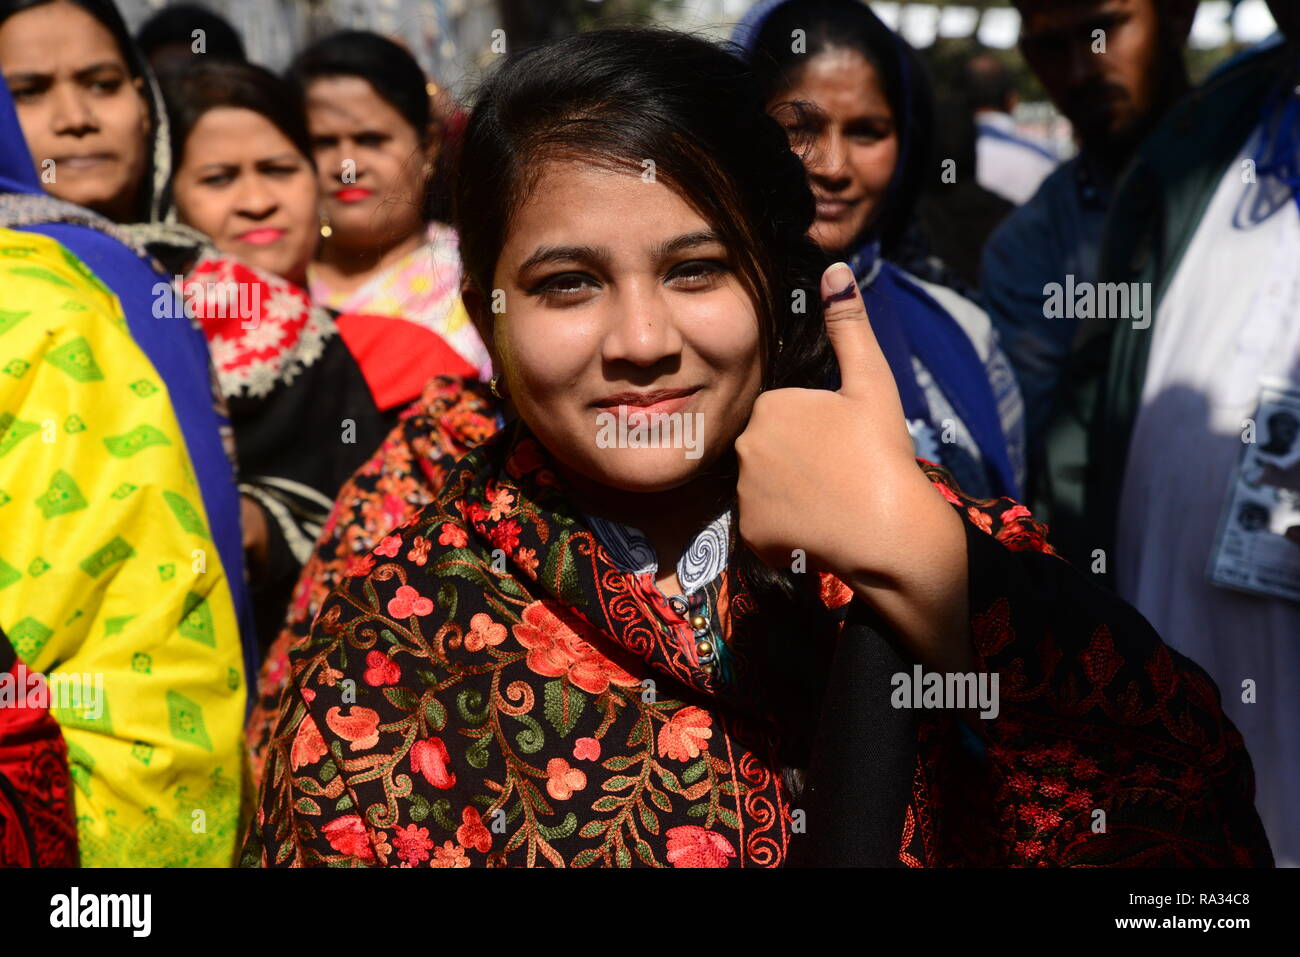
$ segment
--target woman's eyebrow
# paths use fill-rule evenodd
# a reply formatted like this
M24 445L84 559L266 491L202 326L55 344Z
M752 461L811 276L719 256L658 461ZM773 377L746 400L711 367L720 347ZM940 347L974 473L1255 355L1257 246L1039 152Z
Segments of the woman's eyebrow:
M542 265L560 262L578 262L598 264L605 264L611 259L608 249L585 246L552 246L538 248L518 267L521 273Z
M660 259L666 258L684 251L707 245L726 245L714 230L701 230L679 236L660 244L656 249L656 256Z
M111 61L104 61L81 68L74 73L74 77L80 80L92 77L96 74L107 71L111 71L115 73L121 74L126 72L119 63Z

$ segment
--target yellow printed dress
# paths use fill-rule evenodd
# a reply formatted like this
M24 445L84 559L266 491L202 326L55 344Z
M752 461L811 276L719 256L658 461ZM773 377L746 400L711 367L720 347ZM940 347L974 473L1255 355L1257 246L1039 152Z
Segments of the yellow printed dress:
M0 229L0 626L27 669L65 676L62 699L49 702L68 745L82 866L228 866L235 851L244 774L241 747L246 694L240 639L230 581L213 544L203 498L167 386L131 334L118 300L75 255L47 236ZM81 690L80 708L69 689Z

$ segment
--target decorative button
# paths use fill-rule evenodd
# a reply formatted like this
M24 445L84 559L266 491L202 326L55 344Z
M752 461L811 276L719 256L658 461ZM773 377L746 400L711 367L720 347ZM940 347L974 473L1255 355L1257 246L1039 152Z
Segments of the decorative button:
M713 653L713 645L707 640L702 640L697 643L696 649L700 657L710 657Z
M684 614L688 607L686 602L681 596L675 596L669 599L669 603L673 610L679 614Z
M713 663L709 663L702 666L702 670L707 674L711 676L714 674L715 669Z
M692 628L697 631L703 631L708 629L709 622L703 615L696 615L691 618L690 623Z

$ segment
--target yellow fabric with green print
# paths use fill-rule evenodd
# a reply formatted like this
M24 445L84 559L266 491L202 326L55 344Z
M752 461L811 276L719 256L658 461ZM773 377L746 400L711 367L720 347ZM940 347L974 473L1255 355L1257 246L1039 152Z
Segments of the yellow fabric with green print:
M210 535L204 505L165 384L131 336L117 299L71 252L47 237L0 229L0 596L0 624L28 669L68 676L88 696L102 677L100 706L50 703L69 747L82 866L228 866L235 855L242 782L242 725L246 694L237 621L228 580Z

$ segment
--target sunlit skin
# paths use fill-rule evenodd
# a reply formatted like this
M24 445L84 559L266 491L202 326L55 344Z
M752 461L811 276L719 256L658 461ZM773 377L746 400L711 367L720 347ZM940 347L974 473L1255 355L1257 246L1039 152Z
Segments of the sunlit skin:
M70 3L57 2L32 8L9 17L0 28L0 68L10 89L27 144L45 189L56 197L94 210L118 222L134 221L147 164L150 118L141 81L133 79L111 33L87 12Z
M316 223L317 183L310 163L275 125L255 111L222 106L204 113L187 138L174 181L174 196L180 220L208 235L220 250L240 260L302 285L318 240Z
M849 251L849 247L877 217L898 161L899 143L895 121L876 68L856 50L832 48L812 56L801 72L797 84L773 100L767 107L805 145L805 160L817 204L817 216L810 235L823 248L835 254ZM801 114L781 105L791 103L809 103L818 109Z
M966 552L961 521L916 465L898 394L847 266L831 267L821 292L851 292L826 310L827 330L844 374L841 390L781 389L760 394L762 353L758 314L714 228L666 184L642 182L637 170L610 170L574 162L547 162L523 205L515 212L494 272L494 286L505 293L505 313L491 313L489 291L471 289L465 295L516 410L551 454L581 508L643 529L659 557L658 585L669 595L681 590L672 566L727 490L710 477L710 467L734 447L738 460L739 532L755 553L775 567L789 567L793 548L805 549L810 565L836 574L891 622L919 659L933 666L968 671L973 658L966 618ZM681 449L600 449L596 417L611 394L687 389L674 411L704 415L704 453L699 459L686 458Z
M420 142L419 134L394 107L378 95L367 81L359 77L343 76L314 79L308 86L306 96L307 117L317 165L323 210L329 218L331 235L321 246L315 270L331 289L346 293L361 287L371 277L419 247L424 240L425 225L419 213L432 162ZM345 160L355 165L348 182L344 180Z
M1021 52L1057 107L1070 120L1084 146L1104 156L1113 155L1117 161L1125 157L1153 119L1188 87L1180 52L1194 13L1195 3L1190 0L1175 0L1162 6L1151 0L1016 0L1022 15Z
M572 485L594 510L644 528L646 512L681 519L681 529L646 529L682 540L709 518L716 493L702 477L730 447L743 427L761 383L759 318L732 264L732 255L705 220L665 184L643 182L638 170L609 170L574 163L552 162L544 167L526 202L518 209L496 267L494 286L504 292L506 308L484 331L515 408L557 460ZM611 397L656 390L688 390L690 394L674 401L672 411L702 417L702 455L688 459L683 448L598 448L599 414L619 412ZM671 559L660 563L669 574L679 553L664 545ZM481 296L469 300L481 308Z

